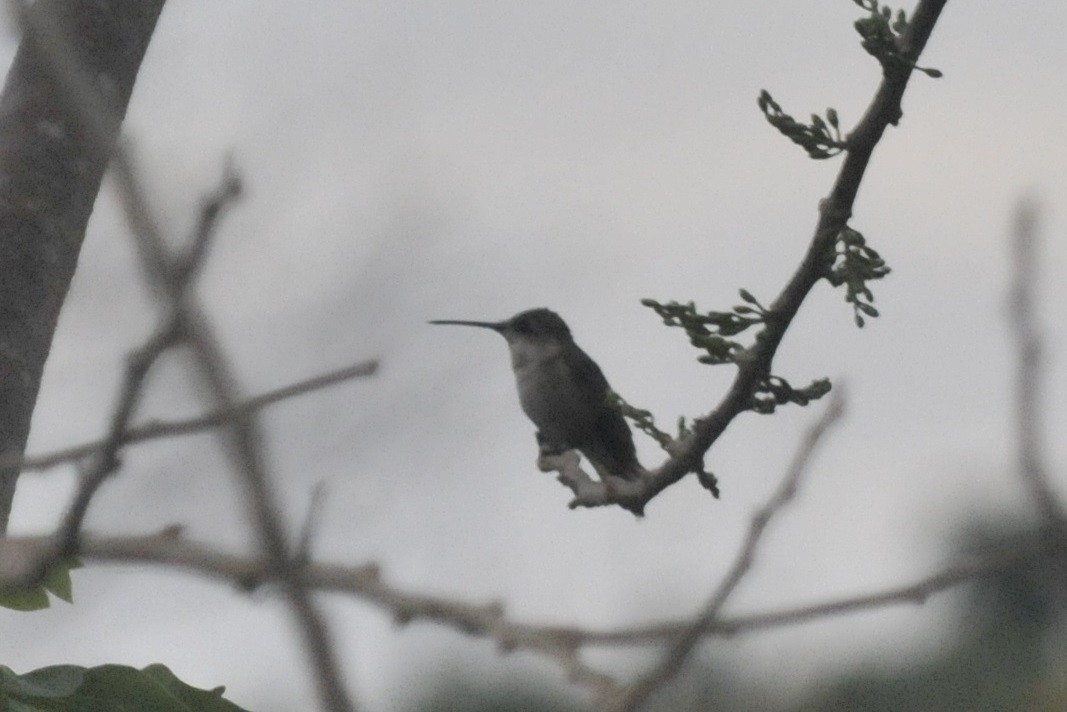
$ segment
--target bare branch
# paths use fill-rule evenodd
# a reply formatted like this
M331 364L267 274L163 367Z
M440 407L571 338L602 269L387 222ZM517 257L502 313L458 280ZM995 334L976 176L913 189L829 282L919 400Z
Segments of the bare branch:
M809 623L840 615L868 611L901 604L922 605L933 595L983 576L1007 569L1027 560L1034 560L1053 553L1034 548L1000 552L956 564L916 581L873 593L850 596L768 612L744 614L718 618L710 622L703 632L709 636L732 636L782 627ZM674 639L692 626L690 620L601 632L587 631L581 636L586 644L591 646L656 644L668 639Z
M737 358L738 372L729 390L715 409L695 422L692 432L673 447L671 459L636 482L638 487L609 492L607 486L562 470L560 480L575 492L571 507L590 507L618 504L632 511L641 511L653 497L691 472L699 471L705 454L736 416L749 409L753 394L760 383L770 376L773 360L786 332L811 289L828 275L828 260L832 260L836 240L852 214L857 193L875 147L888 126L897 124L902 115L901 101L915 65L930 36L946 0L920 0L901 39L899 54L903 61L884 65L883 79L865 114L848 138L846 154L830 194L820 205L820 214L808 249L795 273L767 310L764 328L749 347Z
M1038 282L1037 267L1038 236L1036 227L1039 217L1039 207L1032 201L1024 200L1017 206L1012 244L1013 268L1009 302L1009 318L1018 351L1016 402L1020 474L1041 514L1050 524L1063 526L1064 513L1051 487L1044 461L1044 450L1040 418L1041 408L1039 400L1042 378L1042 340L1037 327L1034 305L1034 294Z
M307 586L314 590L352 596L376 606L402 624L423 620L440 624L465 634L495 640L503 652L524 650L540 654L558 663L571 680L605 696L615 689L614 679L583 664L579 654L584 647L607 647L661 645L692 629L692 620L606 630L546 624L532 625L508 619L501 603L473 604L465 601L404 590L385 581L377 564L346 566L308 561L302 571ZM706 636L733 636L903 604L922 605L931 596L980 577L1002 571L1026 561L1036 561L1059 553L1038 542L1038 546L1002 551L961 562L914 582L880 591L773 611L715 618L700 632ZM88 561L147 564L194 573L248 590L279 581L275 571L264 558L227 554L183 538L181 527L171 526L154 535L103 537L86 534L80 537L78 557ZM44 555L51 551L52 537L23 537L0 540L0 590L19 583Z
M780 484L769 500L756 513L751 520L747 536L732 566L700 615L685 628L671 644L667 653L659 664L616 697L603 700L603 708L611 712L634 712L642 707L656 689L664 685L676 676L692 651L712 622L716 620L725 604L752 566L763 535L772 519L793 500L816 447L825 433L843 414L843 397L839 388L822 416L808 432Z
M692 620L669 621L658 624L603 630L549 624L529 625L506 618L501 603L474 604L456 599L408 591L384 581L377 563L350 566L309 561L303 571L308 586L316 591L354 596L379 607L403 625L419 620L439 623L470 635L493 638L506 651L528 648L530 639L554 639L554 645L566 647L610 647L660 645L691 628ZM875 592L797 606L776 611L750 613L716 618L702 632L708 636L733 636L785 626L810 623L833 616L905 604L924 604L931 596L974 579L1001 571L1025 561L1056 554L1036 546L999 552L961 562L910 583ZM181 526L170 526L156 534L133 536L96 536L86 533L79 539L78 557L87 561L146 564L190 572L250 590L279 580L263 558L224 553L184 538ZM52 537L11 537L0 542L0 590L20 581L52 543Z
M130 428L122 434L121 445L133 444L156 439L196 434L222 426L234 417L235 412L252 413L285 400L314 392L345 381L372 375L378 370L378 361L364 361L279 388L244 400L237 405L234 411L219 409L193 418L169 421L154 421ZM48 469L64 463L78 460L94 454L105 444L105 440L98 440L47 453L28 456L21 466L24 472ZM8 464L0 460L0 466Z
M181 282L189 282L194 274L198 273L204 263L211 242L216 232L218 223L222 215L241 195L242 185L240 178L232 164L228 162L225 167L222 183L213 195L207 198L201 208L199 219L190 244L183 255L175 258L177 277Z

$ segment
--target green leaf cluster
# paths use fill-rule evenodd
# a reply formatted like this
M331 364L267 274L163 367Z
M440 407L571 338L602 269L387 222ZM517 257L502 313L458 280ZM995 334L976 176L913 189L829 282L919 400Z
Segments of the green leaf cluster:
M812 159L826 159L837 155L849 149L848 139L842 135L836 110L832 108L826 109L825 118L816 114L811 114L811 124L802 123L784 111L767 90L761 90L758 100L758 105L768 122L786 137L803 148ZM908 26L908 18L903 10L893 11L888 7L879 4L878 0L852 0L860 7L868 11L869 15L855 21L854 26L862 38L861 46L885 68L894 67L909 67L936 79L943 74L937 69L921 67L903 56L901 38Z
M942 73L936 69L920 67L905 59L900 52L900 39L909 24L905 10L897 10L895 14L888 6L880 6L878 0L852 0L856 4L870 13L867 17L856 20L854 27L862 38L861 46L885 67L895 64L909 66L934 78L942 77Z
M747 304L735 306L732 311L699 313L692 301L684 304L673 301L663 304L651 299L642 299L642 305L654 310L666 325L683 328L693 346L706 352L697 359L701 363L712 365L734 363L744 348L740 343L725 337L734 336L766 320L767 311L747 290L741 289L740 296Z
M797 121L790 115L784 112L768 91L762 90L758 99L758 105L769 123L790 140L799 145L814 159L825 159L839 154L847 148L847 142L841 135L838 113L832 108L826 109L826 119L816 114L811 114L811 124L804 124Z
M783 378L771 375L761 381L753 394L750 409L761 414L772 414L778 406L792 403L805 407L809 402L819 399L831 391L831 382L825 378L815 380L805 388L795 388Z
M34 611L48 608L50 604L49 592L68 603L72 603L72 583L69 571L82 565L74 558L64 558L54 563L48 570L39 584L0 591L0 607L23 611Z
M49 666L19 676L6 666L0 666L0 708L6 712L100 712L114 710L134 712L246 712L223 697L224 688L203 690L192 687L179 680L167 667L156 663L141 670L126 666L109 664L90 668L68 665Z
M874 318L880 314L873 305L874 297L867 283L885 277L891 271L877 251L867 245L864 236L858 231L847 225L839 234L835 244L834 260L827 279L835 288L842 285L846 287L846 302L853 305L856 325L861 328L865 325L864 316Z

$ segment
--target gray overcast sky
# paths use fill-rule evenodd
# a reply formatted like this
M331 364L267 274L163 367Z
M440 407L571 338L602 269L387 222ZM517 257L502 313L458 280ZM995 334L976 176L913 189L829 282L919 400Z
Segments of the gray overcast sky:
M227 221L200 287L250 393L375 355L384 360L380 377L276 408L267 416L275 474L297 521L314 482L326 479L330 494L318 546L322 558L355 563L376 559L397 583L481 601L500 599L522 619L603 626L696 612L729 562L753 510L770 492L816 407L740 418L708 457L724 492L715 502L690 478L653 501L643 522L620 511L569 511L567 491L534 467L533 429L519 410L502 340L489 333L431 328L429 318L499 319L535 305L557 309L620 393L668 421L710 409L733 372L699 366L680 332L665 330L639 298L693 300L706 309L730 307L740 286L769 301L801 256L838 161L813 162L766 124L755 105L762 87L798 118L832 105L850 126L868 103L880 74L850 25L862 12L850 2L319 2L184 0L165 9L126 121L154 201L176 238L188 233L200 196L216 183L226 156L233 156L248 184L247 198ZM1048 433L1061 432L1067 419L1064 301L1067 146L1063 139L1066 3L950 2L921 62L945 72L940 81L916 76L905 98L903 122L879 145L852 220L895 270L874 288L883 317L857 331L841 293L817 287L786 341L775 371L797 383L824 376L848 381L850 418L827 443L799 503L773 530L758 566L731 606L736 613L871 590L922 575L946 560L946 539L973 513L1030 514L1011 465L1011 350L1003 309L1008 263L1005 235L1016 198L1030 190L1046 207L1042 294L1049 341ZM307 709L311 693L286 620L273 602L184 577L132 569L78 571L75 604L28 616L6 613L0 656L20 671L54 663L164 662L193 685L227 685L233 700L249 708ZM104 187L51 357L30 441L35 452L94 436L103 429L125 353L147 334L153 319L109 185ZM210 437L134 449L90 512L93 531L143 532L181 521L195 537L240 547L245 521ZM950 595L926 604L720 643L739 663L793 685L858 654L899 660L934 648L953 619ZM496 664L489 647L424 625L401 631L361 604L338 599L328 605L355 689L374 709L393 710L450 655L507 674L538 672L563 687L558 671L522 655ZM73 480L69 471L21 483L13 528L34 533L50 527ZM154 379L145 417L196 412L181 359L173 358ZM1052 439L1049 456L1062 471L1065 441ZM639 447L649 464L659 456L646 440Z

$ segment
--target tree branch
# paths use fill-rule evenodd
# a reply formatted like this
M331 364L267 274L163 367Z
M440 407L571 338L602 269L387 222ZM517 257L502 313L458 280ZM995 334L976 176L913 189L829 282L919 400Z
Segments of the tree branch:
M441 624L463 634L494 640L503 652L527 650L555 660L570 678L602 695L614 687L613 679L581 663L579 654L584 647L624 647L661 645L692 629L693 620L670 621L657 624L605 630L547 624L535 625L509 619L502 603L473 604L462 600L410 591L385 581L377 564L351 565L308 562L301 572L308 589L355 597L380 609L401 624L423 621ZM850 596L773 611L742 614L712 619L700 633L705 636L734 636L904 604L921 605L934 595L975 579L1014 567L1022 562L1060 555L1049 547L1036 546L993 553L959 562L913 582L866 594ZM276 572L263 556L251 557L225 553L183 538L181 526L171 526L156 534L137 536L95 536L85 533L80 538L78 555L81 560L105 563L137 563L190 572L250 591L279 580ZM0 591L24 580L43 555L51 551L52 536L0 539Z
M846 154L830 194L820 205L820 214L808 249L795 273L768 309L764 328L757 334L753 343L737 359L738 371L731 387L715 409L695 422L690 434L676 443L671 456L664 464L636 482L620 486L595 481L575 467L559 467L560 481L575 492L571 507L594 507L616 504L639 513L653 497L691 472L699 472L704 455L735 418L750 407L752 396L759 384L769 377L776 352L800 307L813 287L828 274L837 238L851 216L857 193L875 147L888 126L897 124L902 114L901 101L917 61L947 0L920 0L901 41L900 54L903 61L884 65L883 79L868 109L848 139Z
M192 418L167 421L154 421L130 428L123 433L120 444L125 445L165 438L196 434L223 426L234 417L235 412L252 413L288 399L308 394L349 380L370 376L376 373L379 364L375 359L357 363L338 370L322 374L275 389L244 400L237 405L234 411L219 409ZM96 440L62 449L56 451L28 456L21 464L23 472L44 470L93 455L104 446L106 440Z

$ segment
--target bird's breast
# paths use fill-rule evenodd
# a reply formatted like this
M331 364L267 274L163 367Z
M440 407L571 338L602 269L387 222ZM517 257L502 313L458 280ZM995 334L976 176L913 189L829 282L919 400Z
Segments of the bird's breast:
M574 440L575 433L588 427L587 422L593 414L587 413L573 375L568 368L559 345L524 344L517 348L512 346L512 362L522 409L543 433L553 438L568 441Z

